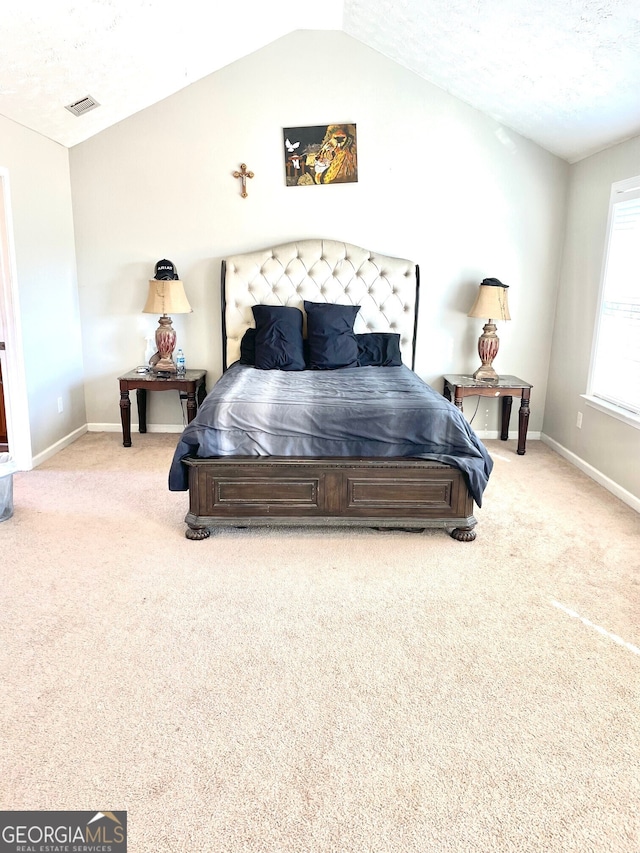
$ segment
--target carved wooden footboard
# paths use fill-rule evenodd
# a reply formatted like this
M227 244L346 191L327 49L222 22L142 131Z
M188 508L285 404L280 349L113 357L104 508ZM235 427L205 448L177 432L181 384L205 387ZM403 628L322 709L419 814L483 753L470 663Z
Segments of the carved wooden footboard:
M258 462L255 457L189 459L183 460L189 468L190 508L185 520L188 526L187 539L208 538L211 527L230 526L322 525L409 528L445 528L459 541L475 540L473 505L464 477L460 471L440 463L417 459L291 458L262 457Z

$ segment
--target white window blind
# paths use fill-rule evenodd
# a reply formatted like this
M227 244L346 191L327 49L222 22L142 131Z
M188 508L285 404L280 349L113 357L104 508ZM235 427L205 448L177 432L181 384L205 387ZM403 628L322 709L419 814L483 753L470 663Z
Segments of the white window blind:
M597 316L592 361L589 393L593 396L640 416L640 177L613 184L610 205L608 238L606 247L599 310Z

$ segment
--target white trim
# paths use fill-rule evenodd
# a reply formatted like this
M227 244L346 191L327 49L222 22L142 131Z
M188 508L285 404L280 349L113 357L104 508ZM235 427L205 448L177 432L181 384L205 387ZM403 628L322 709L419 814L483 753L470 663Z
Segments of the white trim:
M610 249L616 204L636 198L640 198L640 175L627 179L612 183L609 200L607 223L602 250L602 256L599 285L596 305L589 366L585 398L588 402L594 400L593 385L600 334L607 273L610 256ZM616 417L613 410L602 408L601 411ZM611 407L618 408L612 402ZM626 194L629 198L623 198ZM599 403L602 398L598 398Z
M184 430L185 426L176 424L167 425L147 424L147 432L152 433L180 433ZM86 425L89 432L121 432L122 428L121 424L111 423L90 423ZM485 431L473 430L481 440L494 440L500 438L500 431L496 430L489 430ZM540 440L541 436L541 432L529 431L527 434L527 442L530 440ZM509 440L518 440L518 430L509 431ZM132 422L131 427L132 439L135 433L138 434L138 424Z
M634 413L628 410L622 408L600 398L587 394L582 394L581 396L589 406L602 412L636 429L640 429L640 415Z
M86 431L93 432L122 432L122 425L119 423L90 423L86 425ZM147 433L180 433L184 430L185 426L176 424L167 425L157 424L147 424ZM139 435L138 428L138 423L131 422L131 427L132 439L135 434Z
M620 486L597 469L592 466L560 444L543 433L541 436L541 440L561 456L567 460L637 512L640 513L640 499Z
M497 430L479 430L474 428L474 431L480 440L495 440L500 439L501 432ZM527 444L529 440L540 440L541 436L541 432L532 431L528 431L526 438ZM517 441L519 437L519 434L517 430L510 430L508 434L508 439Z
M3 377L9 451L17 469L30 470L33 466L31 436L26 378L24 363L22 332L20 318L19 298L10 200L11 196L8 169L0 167L0 327L3 331L6 349L2 354Z
M87 424L75 430L55 443L45 450L38 454L33 459L33 467L36 467L46 461L71 444L87 432Z

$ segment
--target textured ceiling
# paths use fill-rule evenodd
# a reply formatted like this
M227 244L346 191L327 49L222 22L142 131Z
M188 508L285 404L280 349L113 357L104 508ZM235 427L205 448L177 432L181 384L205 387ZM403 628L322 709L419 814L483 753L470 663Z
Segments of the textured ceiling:
M281 0L243 0L242 4L219 0L2 0L0 15L0 114L69 147L296 29L341 29L343 8L342 0L325 0L321 18L312 3L295 8ZM101 107L77 117L63 108L90 94Z
M371 0L344 0L344 30L447 91L571 162L640 133L640 0L425 0L373 0L377 15L371 15Z
M295 29L339 29L571 162L640 133L640 0L334 0L293 6L280 0L246 0L241 4L179 0L4 0L0 22L0 114L69 147ZM102 106L77 118L63 108L87 95L94 97Z

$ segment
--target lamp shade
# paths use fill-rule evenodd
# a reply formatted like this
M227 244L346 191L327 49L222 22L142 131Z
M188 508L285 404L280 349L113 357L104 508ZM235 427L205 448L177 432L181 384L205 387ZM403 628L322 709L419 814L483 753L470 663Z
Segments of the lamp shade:
M170 314L191 313L192 309L186 296L182 280L163 280L151 279L149 283L149 287L147 299L142 313L148 313L165 315Z
M475 302L468 315L470 317L500 320L511 320L509 311L507 294L508 286L504 284L495 278L489 278L483 280L479 287L477 296Z

